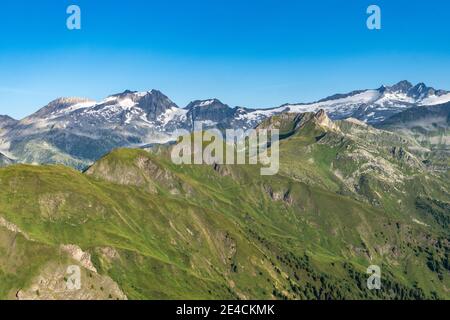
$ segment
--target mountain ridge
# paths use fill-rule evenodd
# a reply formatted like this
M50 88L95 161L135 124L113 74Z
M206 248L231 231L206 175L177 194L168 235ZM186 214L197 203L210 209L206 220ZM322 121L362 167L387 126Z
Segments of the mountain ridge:
M253 109L241 107L231 107L215 98L204 100L194 100L182 109L159 90L154 90L141 92L128 90L121 93L111 95L99 102L84 98L60 98L53 101L28 117L18 121L11 119L0 121L0 150L21 162L34 163L58 163L69 164L81 169L116 147L137 147L174 141L177 130L194 130L194 123L202 124L204 129L210 128L229 129L252 129L269 117L283 113L317 112L322 109L334 120L354 118L372 125L378 125L392 116L408 109L428 103L427 107L450 99L450 93L428 87L421 83L414 86L409 82L402 81L392 86L386 86L373 90L358 90L345 94L339 94L308 104L286 104L276 108L266 109Z
M210 104L221 104L232 109L239 108L251 111L276 110L282 107L295 106L306 106L332 100L337 100L360 94L369 91L374 91L394 93L403 93L407 95L407 97L419 99L414 103L421 102L426 98L430 98L430 96L441 97L450 94L450 91L440 89L436 89L427 86L423 83L419 83L415 85L406 80L403 80L391 86L383 85L377 89L362 89L356 90L346 93L337 93L312 102L290 103L284 103L277 107L265 108L251 108L239 106L231 107L216 98L194 100L184 107L178 107L174 102L170 101L172 106L183 109L189 109L196 105L206 106ZM43 108L47 107L55 103L66 103L69 105L71 100L81 100L78 102L94 102L99 105L103 104L111 98L121 98L131 95L137 95L138 97L142 97L148 95L156 94L168 99L169 98L156 88L149 91L133 91L128 89L120 93L113 94L104 99L103 101L97 102L91 99L78 97L63 97L55 99ZM430 105L446 103L450 101L450 96L448 96L444 102L426 101L423 105ZM28 116L31 116L40 111L38 111Z
M374 128L358 120L349 119L332 121L323 110L316 113L282 113L266 119L260 128L278 128L281 132L279 173L271 177L260 176L258 165L174 165L170 159L171 146L163 146L156 152L124 148L115 149L98 160L84 173L62 166L15 165L0 169L0 249L15 253L0 257L0 281L0 298L65 299L74 297L69 293L55 293L55 283L63 284L66 265L79 265L88 283L83 281L80 296L93 298L170 299L449 299L450 274L448 232L450 200L448 172L437 172L422 163L421 154L415 154L417 143L395 133ZM376 264L382 268L382 290L367 290L367 266ZM83 254L84 260L77 260L62 247Z

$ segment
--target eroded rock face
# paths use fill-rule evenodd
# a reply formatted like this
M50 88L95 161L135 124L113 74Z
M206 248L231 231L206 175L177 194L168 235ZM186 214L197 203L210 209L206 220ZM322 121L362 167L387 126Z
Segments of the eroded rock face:
M237 250L237 245L236 241L232 238L230 234L226 232L221 232L218 234L218 238L222 245L222 246L218 247L220 255L221 258L224 264L231 264L236 254Z
M315 118L316 119L318 124L323 127L334 131L338 131L338 128L335 123L331 120L323 109L321 109L316 113Z
M102 256L110 261L112 261L120 258L120 256L116 249L115 249L111 247L102 247L97 249L101 254Z
M126 296L119 287L110 277L98 274L89 270L80 267L79 280L79 287L75 286L76 280L70 286L70 281L72 281L74 267L70 268L71 264L59 264L51 263L42 270L39 276L34 279L31 285L24 289L19 290L16 294L17 300L127 300Z
M97 273L97 271L91 260L91 256L89 253L85 252L78 246L69 244L70 245L61 245L61 250L67 253L73 259L77 261L81 264L82 267L86 268L86 269L94 272Z
M281 201L289 205L293 205L293 199L291 196L291 190L288 188L284 190L280 190L276 191L270 186L266 185L264 188L265 193L274 201Z

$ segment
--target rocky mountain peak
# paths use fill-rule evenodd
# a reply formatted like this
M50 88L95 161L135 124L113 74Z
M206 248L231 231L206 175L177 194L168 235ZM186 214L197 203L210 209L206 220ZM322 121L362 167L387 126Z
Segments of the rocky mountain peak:
M412 87L413 89L413 84L406 80L403 80L394 85L390 87L387 87L390 91L395 92L408 93L408 92ZM384 85L383 87L385 87Z
M407 102L411 104L419 104L430 105L440 103L444 103L448 101L444 99L436 99L439 97L449 94L449 92L444 90L437 90L432 87L428 87L425 83L422 82L415 85L412 84L408 81L404 80L394 85L389 87L383 86L377 90L383 95L386 94L394 94L395 97L401 101ZM389 96L392 98L392 95Z
M336 130L337 127L336 126L332 120L330 119L325 111L326 110L321 109L315 114L314 118L319 125L326 128L333 130Z
M18 122L16 120L9 116L5 115L0 115L0 129L3 128L13 125Z
M137 93L137 91L128 90L128 89L126 90L121 93L115 94L110 96L113 97L123 97Z
M0 115L0 122L7 121L16 121L15 119L7 115Z
M190 103L186 108L188 111L188 118L194 121L208 121L209 124L214 124L219 123L225 119L229 118L234 116L234 109L231 108L217 99L209 99L207 100L197 100Z
M154 120L169 109L176 108L180 108L165 95L161 92L157 90L152 90L150 91L136 94L138 97L136 106L140 108L145 111L149 120Z
M213 99L201 100L197 100L190 102L186 108L186 109L191 110L195 108L204 108L202 109L209 108L214 108L218 109L223 108L228 108L228 105L227 105L223 103L218 99L214 98Z
M445 94L449 92L442 90L437 90L432 87L428 87L425 83L422 82L414 85L408 81L404 80L390 87L383 86L380 90L383 94L384 90L383 89L387 90L388 92L399 93L405 94L408 97L412 98L416 100L421 100L434 95L440 96Z
M119 107L112 112L121 113L132 108L137 108L142 110L149 121L153 121L169 109L176 108L179 107L161 92L157 90L154 90L142 92L126 90L124 92L110 96L95 107L96 110L101 112L104 108L110 106Z
M416 99L420 99L434 94L435 93L435 89L430 87L428 87L423 83L419 83L409 90L408 95L408 96L412 97Z

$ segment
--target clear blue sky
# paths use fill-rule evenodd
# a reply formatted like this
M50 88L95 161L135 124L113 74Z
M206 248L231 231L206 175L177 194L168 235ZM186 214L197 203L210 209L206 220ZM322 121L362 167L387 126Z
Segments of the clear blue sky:
M139 90L160 89L183 108L190 100L217 97L227 104L254 107L272 107L287 102L305 102L315 100L331 94L363 88L372 88L406 79L416 83L422 81L437 88L450 89L450 2L446 0L413 1L409 0L321 0L312 1L290 0L73 0L42 0L38 1L18 0L1 0L0 5L0 114L8 114L20 119L59 96L81 96L98 99L126 89ZM378 4L382 10L382 31L369 31L366 27L366 10L369 4ZM69 31L66 27L66 8L71 4L78 4L82 11L82 31Z

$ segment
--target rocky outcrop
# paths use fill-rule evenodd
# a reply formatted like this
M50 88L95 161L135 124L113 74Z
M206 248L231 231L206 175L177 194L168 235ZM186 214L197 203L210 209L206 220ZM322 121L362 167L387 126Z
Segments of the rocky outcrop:
M335 123L329 118L326 112L322 109L315 114L315 118L318 124L319 125L324 128L334 131L338 131L339 130Z
M96 273L97 271L91 260L91 255L88 253L83 251L79 246L71 244L67 245L61 245L60 247L62 251L67 253L70 257L80 263L80 265L88 270L89 270Z
M16 300L127 300L127 297L116 283L110 277L103 275L81 268L78 269L76 265L72 265L49 263L32 282L30 286L17 291L16 296ZM72 277L80 277L77 279Z

